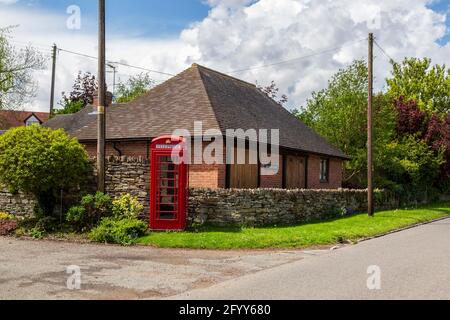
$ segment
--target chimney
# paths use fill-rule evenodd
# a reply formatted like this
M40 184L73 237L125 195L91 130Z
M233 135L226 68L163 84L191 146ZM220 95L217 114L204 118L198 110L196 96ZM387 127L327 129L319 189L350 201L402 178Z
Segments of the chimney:
M111 92L107 91L106 94L106 107L110 106L112 104L113 96ZM98 102L98 91L95 91L94 93L92 106L96 107L94 108L98 107L99 103Z

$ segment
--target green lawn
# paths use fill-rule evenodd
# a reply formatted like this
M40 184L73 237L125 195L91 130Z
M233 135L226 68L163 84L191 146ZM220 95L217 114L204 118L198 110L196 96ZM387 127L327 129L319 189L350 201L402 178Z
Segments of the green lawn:
M336 244L378 235L420 223L444 217L450 216L450 203L440 203L415 209L378 212L374 218L370 218L365 214L361 214L333 220L310 223L289 227L253 228L232 229L206 228L197 232L163 233L152 233L138 240L139 244L168 248L224 249L252 249L275 248L303 248L313 246Z

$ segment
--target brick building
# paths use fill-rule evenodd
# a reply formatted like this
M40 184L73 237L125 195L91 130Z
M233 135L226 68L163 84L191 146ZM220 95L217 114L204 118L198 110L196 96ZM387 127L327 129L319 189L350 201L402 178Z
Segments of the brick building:
M349 158L300 121L280 105L265 95L254 85L204 67L195 64L188 69L151 90L134 101L126 104L114 104L107 109L106 155L149 157L151 141L157 137L172 134L175 129L186 129L194 133L194 122L202 121L204 131L213 129L225 135L227 129L269 129L280 129L280 165L275 175L266 175L261 165L209 164L194 164L190 166L190 186L212 188L295 188L332 189L342 187L342 163ZM88 106L77 114L57 116L45 124L53 129L62 128L85 145L89 154L95 157L96 151L97 123L95 113L95 106Z
M28 126L34 124L41 124L49 119L49 113L41 112L15 111L17 110L0 110L0 134L12 128L24 126Z

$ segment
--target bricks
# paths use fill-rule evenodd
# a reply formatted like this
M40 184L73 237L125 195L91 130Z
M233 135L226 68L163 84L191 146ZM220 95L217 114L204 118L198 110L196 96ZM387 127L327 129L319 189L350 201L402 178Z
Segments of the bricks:
M308 158L308 172L307 179L308 189L336 189L342 187L342 169L343 161L338 159L330 159L329 178L329 182L320 182L320 164L321 156L310 155ZM205 165L194 164L190 166L190 177L189 182L191 187L196 188L226 188L226 165L222 164L214 165ZM150 141L130 141L128 142L107 143L106 152L106 156L117 156L120 154L123 156L148 158L150 150ZM282 164L283 162L280 158L280 166L277 175L260 175L260 188L283 188L283 169ZM95 143L84 143L85 146L90 156L95 156L97 152Z
M308 189L337 189L342 187L342 175L343 165L342 160L334 159L330 159L329 172L329 178L328 182L320 182L320 165L321 157L317 156L310 156L308 160Z

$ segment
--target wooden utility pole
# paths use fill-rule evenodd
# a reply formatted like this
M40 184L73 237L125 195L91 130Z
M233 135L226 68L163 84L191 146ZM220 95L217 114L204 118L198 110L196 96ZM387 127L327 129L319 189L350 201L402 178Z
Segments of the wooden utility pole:
M99 14L98 36L98 88L98 129L97 152L97 167L98 189L99 192L105 192L105 146L106 124L106 107L105 109L106 101L106 89L105 64L106 64L105 57L105 0L99 0L98 5Z
M373 147L373 110L372 106L373 100L373 48L374 38L373 33L369 33L369 38L368 66L368 86L369 90L368 95L368 116L367 125L368 123L367 131L368 135L367 150L367 155L368 173L367 177L368 181L368 213L370 217L374 217L374 197L373 174L374 170L373 165L373 153L372 155Z
M57 47L55 43L52 48L52 75L51 84L50 103L50 116L52 116L54 112L54 99L55 85L56 67L56 63Z

